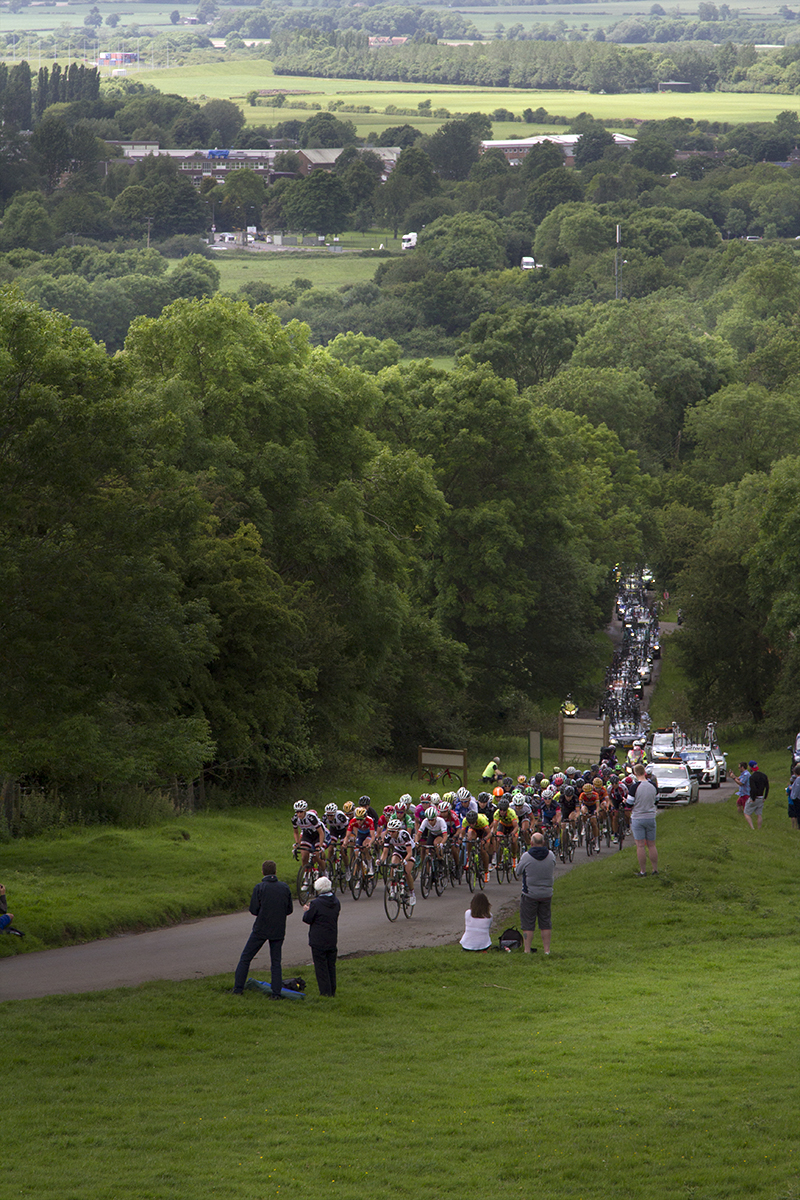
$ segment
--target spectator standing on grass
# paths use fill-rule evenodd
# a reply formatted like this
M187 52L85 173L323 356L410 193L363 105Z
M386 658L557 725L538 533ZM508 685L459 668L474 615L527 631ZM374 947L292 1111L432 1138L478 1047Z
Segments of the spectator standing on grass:
M649 857L653 875L658 875L658 858L656 844L657 789L646 777L646 769L643 763L637 763L634 769L635 787L633 807L631 811L631 828L636 847L639 870L638 874L641 878L647 875L647 858Z
M304 906L303 921L309 925L308 939L320 995L332 997L336 995L336 970L339 914L341 906L330 879L326 877L319 877L315 883L315 897Z
M737 806L742 812L749 797L749 784L750 774L747 762L740 762L739 767L739 775L733 777L738 785Z
M755 829L752 818L754 814L757 819L757 827L761 830L764 803L769 793L769 780L765 773L759 770L756 760L751 760L748 764L750 768L749 789L749 797L744 808L745 819L751 829Z
M794 769L792 779L788 790L788 813L792 828L796 830L800 827L800 763Z
M521 857L515 871L516 877L522 881L522 892L520 900L520 919L523 937L523 952L531 954L531 945L537 921L539 925L545 956L550 954L552 922L551 905L554 887L555 855L546 845L544 835L538 832L532 836L530 847Z
M289 886L278 880L276 862L267 859L262 865L262 881L253 889L249 909L250 913L256 917L250 936L243 950L235 973L233 994L242 994L245 986L251 961L267 941L269 941L271 965L271 999L282 999L282 972L281 965L282 947L285 936L286 918L294 911Z
M460 940L460 944L465 951L487 951L491 946L491 929L492 917L489 899L482 890L473 895L469 908L465 913L465 931Z

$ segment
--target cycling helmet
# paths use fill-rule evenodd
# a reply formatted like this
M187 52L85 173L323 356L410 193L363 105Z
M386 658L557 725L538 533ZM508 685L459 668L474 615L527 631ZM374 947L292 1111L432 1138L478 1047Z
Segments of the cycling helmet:
M350 816L354 811L355 807L353 801L347 801L343 806L343 811L346 815Z
M388 818L394 814L395 810L395 806L391 805L386 805L383 810L383 815Z
M476 825L478 820L478 813L474 810L470 810L466 815L465 821L471 826Z
M584 782L590 783L594 777L594 772L590 770L586 770L583 774Z
M593 789L591 784L587 782L583 785L582 792L587 795L591 795L593 793Z
M492 795L497 798L501 797L505 794L503 787L497 787L493 790Z
M536 793L536 788L532 786L528 786L525 790L525 795L532 798Z
M561 787L565 781L565 775L559 772L554 774L551 782L557 787Z
M354 814L356 820L363 820L367 815L366 808L362 807L357 807Z
M338 806L334 803L330 803L325 806L324 812L326 816L335 815L338 811Z
M439 804L441 800L440 793L435 792L430 795L430 802L435 805Z
M575 789L571 786L567 785L563 790L563 794L566 799L572 799L575 794Z
M387 830L391 832L395 832L401 830L403 827L402 822L395 818L392 818L387 825Z
M603 781L601 777L597 777L592 780L593 785L595 788L603 786Z
M413 802L411 795L406 793L401 796L398 803L403 804L407 806Z
M477 799L479 803L486 803L490 801L491 797L489 793L484 791L484 792L479 793Z
M371 799L368 795L364 795L360 797L358 802L359 806L369 807L371 803Z
M398 813L405 813L408 808L408 802L405 797L401 797L395 806L395 811Z
M537 772L534 777L536 783L541 785L541 781L545 778L543 772Z
M297 800L294 804L294 812L301 812L307 810L308 806L304 800Z
M456 794L457 799L462 802L467 800L471 797L468 788L461 786L463 787L459 788Z
M521 785L525 785L527 781L526 776L520 774L517 779L517 783Z
M443 799L438 806L438 812L442 814L446 813L451 811L451 803L448 799L444 798Z
M443 794L442 798L441 803L450 806L455 802L456 798L456 793L451 791Z
M431 803L432 797L429 793L422 793L419 798L419 803L427 805Z
M497 808L502 812L506 812L510 807L508 798L504 795L498 802Z
M610 774L610 781L613 786L619 783L619 776L616 774Z
M548 786L543 792L542 797L545 801L549 801L553 799L555 795L555 790L552 786Z
M577 769L573 766L568 766L566 769L565 774L570 777L574 777L577 773Z
M539 782L539 785L542 790L549 786L550 781L547 777L543 776L542 777Z
M437 819L438 815L437 809L432 806L425 811L425 816L429 821L433 821Z

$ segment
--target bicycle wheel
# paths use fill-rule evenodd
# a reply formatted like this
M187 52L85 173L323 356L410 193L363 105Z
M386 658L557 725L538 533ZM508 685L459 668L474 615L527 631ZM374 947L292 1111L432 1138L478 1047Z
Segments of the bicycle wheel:
M414 909L410 902L410 893L404 879L401 889L401 899L404 915L408 920L413 915Z
M507 852L506 847L501 848L496 851L495 870L498 884L502 884L505 874L505 856Z
M310 864L304 867L302 865L298 872L296 887L298 901L303 905L307 903L314 895L314 883L315 875L313 867Z
M584 836L587 854L590 858L594 851L594 846L595 840L591 826L588 822L584 827Z
M464 874L470 894L474 892L476 883L476 878L474 856L469 853L464 870Z
M568 831L567 850L568 858L571 863L574 859L575 847L574 831L570 828Z
M423 862L420 875L420 889L423 898L427 899L431 891L433 880L433 874L431 857L428 854Z
M442 774L442 782L454 785L451 790L455 790L455 787L460 787L462 783L461 777L457 773L447 770Z
M386 883L384 893L384 906L387 917L392 922L398 919L400 908L400 886L394 877L390 877L390 881Z
M365 867L363 882L363 890L369 898L374 892L377 880L377 876L373 867L371 875L370 872L371 862L368 862Z
M362 862L359 857L354 863L351 870L350 890L354 900L356 900L360 897L363 885L363 874L364 870Z
M483 868L483 864L480 852L477 848L475 853L476 859L476 879L480 890L484 890L485 886L485 876Z
M447 880L446 877L446 867L442 859L435 859L433 866L433 883L437 896L441 896L445 889Z
M606 816L604 833L605 833L606 848L610 847L612 838L612 829L610 817Z
M509 883L513 883L515 878L515 871L516 863L510 851L507 851L506 858L506 865L505 869L506 881Z

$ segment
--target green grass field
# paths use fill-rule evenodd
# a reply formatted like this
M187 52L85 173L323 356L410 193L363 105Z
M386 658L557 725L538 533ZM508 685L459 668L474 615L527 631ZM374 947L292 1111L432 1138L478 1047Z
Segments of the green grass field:
M27 1200L181 1200L186 1196L360 1200L368 1193L420 1200L483 1200L489 1189L501 1197L602 1200L612 1197L795 1200L799 1183L793 1099L800 1060L789 1015L800 988L793 895L800 841L786 837L786 816L770 801L763 835L750 834L732 802L663 814L659 819L660 877L635 879L633 849L582 866L556 884L552 956L465 955L457 945L341 961L337 999L321 1001L312 982L307 1000L271 1004L259 993L229 996L230 977L4 1004L4 1195Z
M380 259L363 258L356 254L340 254L292 251L236 252L222 251L215 256L214 262L221 275L220 291L235 292L245 284L252 281L266 282L278 288L288 287L298 278L310 280L314 287L331 290L373 280ZM386 237L386 245L392 245L390 235L372 235L371 244L379 245L379 237ZM350 235L343 235L344 244L348 242Z
M231 98L241 102L248 123L261 124L311 116L311 111L291 108L291 95L281 110L244 105L245 94L254 88L283 87L294 93L302 93L303 102L318 103L325 109L329 100L340 99L347 104L368 105L379 110L377 114L341 113L356 124L361 137L409 119L382 115L387 104L414 109L420 101L431 98L434 107L445 106L450 112L491 111L502 106L519 115L527 107L543 107L553 114L575 116L587 110L596 117L610 120L626 118L652 119L673 116L737 122L771 120L784 109L798 107L798 97L775 94L754 95L719 93L601 95L572 91L542 91L502 88L457 88L445 85L405 84L274 76L268 60L245 60L225 63L141 72L144 82L191 98L210 97ZM493 127L494 137L527 136L542 129L518 123L498 122ZM414 118L411 123L434 130L441 122L433 118Z

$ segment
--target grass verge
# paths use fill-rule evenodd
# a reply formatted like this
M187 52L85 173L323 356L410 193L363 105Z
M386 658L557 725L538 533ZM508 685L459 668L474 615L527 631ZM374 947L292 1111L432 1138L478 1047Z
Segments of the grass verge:
M192 1195L257 1200L288 1195L359 1200L368 1192L426 1200L537 1195L541 1200L684 1197L795 1200L799 1193L794 1104L799 1056L788 1013L800 988L793 895L799 842L790 841L771 806L762 836L749 833L731 801L663 814L659 819L660 876L636 880L631 849L573 872L556 885L553 956L469 955L456 946L343 961L339 968L339 995L331 1002L316 997L270 1005L259 993L229 996L230 977L3 1005L6 1104L3 1138L4 1194L25 1200L172 1200ZM301 1046L314 1051L308 1065L297 1061Z

